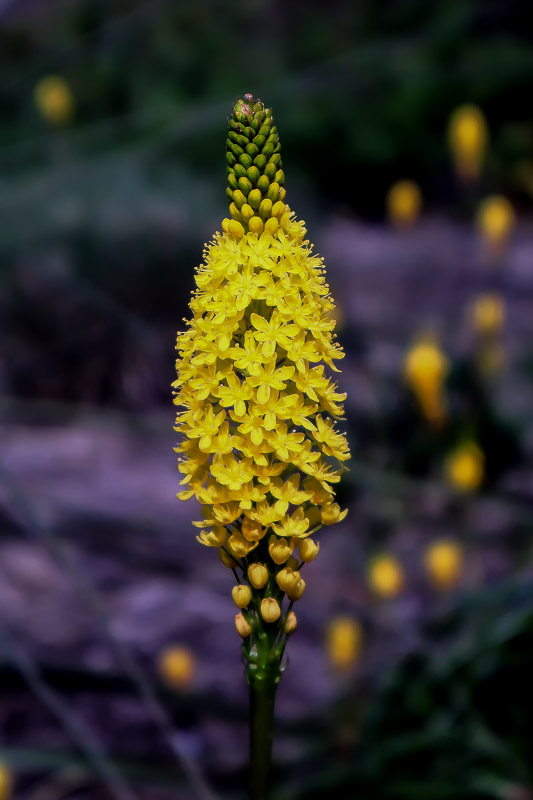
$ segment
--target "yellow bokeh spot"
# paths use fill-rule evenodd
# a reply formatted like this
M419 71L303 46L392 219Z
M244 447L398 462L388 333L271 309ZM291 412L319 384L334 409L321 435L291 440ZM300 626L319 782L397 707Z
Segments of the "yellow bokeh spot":
M480 232L488 247L492 250L500 251L504 249L510 235L515 225L516 219L516 215L510 202L504 197L500 195L494 195L485 199L480 206L477 215L477 225Z
M427 573L432 583L437 589L445 591L454 587L458 582L462 574L464 562L463 549L461 545L456 541L452 539L441 539L435 541L429 545L424 554L424 565Z
M329 622L326 632L326 649L328 658L331 665L336 671L343 672L348 671L355 666L359 660L363 641L363 630L359 621L353 617L345 616L338 616Z
M8 767L8 766L0 762L0 800L7 800L11 797L12 787L13 782L11 772Z
M370 565L368 573L369 584L372 590L378 595L385 598L391 598L396 596L402 591L405 584L405 577L403 569L400 563L394 556L387 554L383 554L376 557Z
M472 492L478 489L483 481L484 473L484 455L478 446L472 442L465 442L456 449L448 458L446 464L446 476L450 484L455 488L461 491L468 492Z
M39 80L36 85L34 91L34 99L37 108L45 120L52 125L57 126L62 126L68 124L72 119L74 115L74 99L70 88L66 82L61 76L55 75L50 75Z
M159 655L158 662L158 669L161 676L167 685L174 689L185 690L191 686L196 670L196 661L193 653L188 648L181 646L169 646Z
M485 117L481 109L474 105L466 104L455 109L451 116L448 129L448 139L457 172L462 180L475 180L479 175L488 140L488 130Z
M420 214L422 203L422 197L421 192L417 184L410 180L402 180L393 184L390 188L387 194L386 202L388 217L393 224L399 227L407 227L413 225L418 219Z
M502 331L505 320L505 303L503 297L498 293L493 292L482 294L478 296L472 305L471 310L471 318L472 326L477 333L483 336L498 334Z
M429 335L425 335L417 340L408 351L405 358L403 368L404 380L416 396L423 414L430 422L437 424L443 421L446 413L446 407L444 395L444 382L449 369L449 363L446 356L439 346L435 338Z

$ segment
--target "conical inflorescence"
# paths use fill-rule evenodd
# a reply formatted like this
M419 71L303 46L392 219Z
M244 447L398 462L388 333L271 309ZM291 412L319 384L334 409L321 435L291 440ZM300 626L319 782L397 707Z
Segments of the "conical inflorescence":
M344 355L334 336L333 304L325 278L322 259L314 255L304 227L285 202L279 140L270 110L248 95L236 104L229 122L227 150L230 214L205 250L203 262L195 274L196 288L190 304L192 316L177 339L178 356L175 404L184 409L177 416L176 429L181 435L179 470L182 474L180 498L196 497L202 508L202 520L194 523L200 530L198 541L218 549L222 562L233 569L239 581L232 594L239 612L235 624L246 645L250 661L257 660L257 642L267 634L270 641L296 628L295 614L282 608L286 596L291 604L303 594L302 564L315 558L319 547L312 537L321 527L343 519L346 513L335 503L334 488L349 457L348 445L335 420L342 419L344 394L340 394L328 370L338 371L334 363Z

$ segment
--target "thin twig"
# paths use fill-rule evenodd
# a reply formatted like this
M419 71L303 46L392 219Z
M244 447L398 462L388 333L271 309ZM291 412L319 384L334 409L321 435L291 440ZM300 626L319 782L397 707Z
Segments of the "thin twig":
M8 626L4 621L0 619L0 637L10 656L34 693L48 709L60 722L84 755L96 773L101 778L116 800L135 800L135 796L130 790L121 774L108 757L98 739L81 718L73 712L67 704L63 702L59 695L43 682L34 663L14 641Z

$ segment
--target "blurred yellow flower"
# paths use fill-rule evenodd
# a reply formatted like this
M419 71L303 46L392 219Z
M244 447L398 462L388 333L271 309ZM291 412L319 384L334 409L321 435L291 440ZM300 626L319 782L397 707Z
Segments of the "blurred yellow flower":
M363 630L359 621L353 617L345 616L340 616L332 619L327 626L326 635L326 650L329 661L334 670L341 672L346 672L352 669L359 660L363 641Z
M505 320L505 302L501 294L494 292L488 292L478 296L471 307L471 319L474 330L479 334L483 336L489 336L501 333Z
M369 585L374 592L378 595L385 598L391 598L396 596L403 590L405 583L405 577L403 569L398 560L392 555L384 553L377 556L373 559L369 567L368 574Z
M433 336L424 335L415 342L406 354L403 370L405 381L416 396L422 413L428 421L434 424L442 423L446 413L446 407L444 393L444 382L449 369L448 360Z
M445 467L446 476L450 484L455 488L465 492L472 492L478 489L483 481L484 473L484 456L480 448L473 442L465 442L453 451L448 457Z
M441 539L433 542L429 545L424 554L424 563L426 571L432 583L437 589L445 591L451 589L456 585L460 578L463 570L464 560L462 546L456 541L452 539Z
M62 126L67 124L72 120L74 113L74 99L70 87L62 77L58 75L49 75L39 80L36 85L34 91L34 100L37 108L45 120L52 125L57 126Z
M416 183L410 180L400 180L393 184L390 188L387 194L386 203L388 216L393 225L400 227L408 227L414 224L418 219L420 214L422 203L422 197L420 189Z
M516 216L512 206L506 198L500 195L493 195L485 199L481 204L478 210L477 217L477 225L489 251L498 254L505 250L510 235L516 223Z
M448 139L454 161L456 171L461 180L470 181L477 179L479 175L488 140L488 129L484 114L476 105L466 104L455 109L451 116L448 129Z
M182 646L172 645L163 650L158 659L158 670L165 683L174 689L185 690L191 686L196 670L196 661L194 655L190 649Z
M0 762L0 800L7 800L11 797L12 785L13 782L11 772L8 767L8 766Z

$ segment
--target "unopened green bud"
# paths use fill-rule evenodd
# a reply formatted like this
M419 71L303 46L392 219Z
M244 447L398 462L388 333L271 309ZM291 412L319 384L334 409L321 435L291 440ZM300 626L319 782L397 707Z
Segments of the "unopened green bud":
M247 170L247 176L252 183L257 183L258 179L259 179L260 175L258 168L256 166L252 165Z
M266 156L261 153L254 158L254 163L258 168L259 170L263 170L267 162Z
M269 163L265 166L264 173L268 178L270 180L274 180L276 173L277 170L275 164Z
M259 205L259 213L260 217L264 220L271 216L272 206L272 201L266 197Z
M245 149L248 154L253 158L254 157L259 153L259 149L255 144L251 143L250 143L246 145Z
M252 207L247 203L246 203L242 206L241 211L241 215L242 217L246 222L254 216L254 211Z
M257 183L257 188L262 192L260 193L265 193L268 189L270 182L267 176L265 175L261 175L258 180Z
M258 208L260 204L262 199L262 195L260 189L253 189L248 196L248 202L254 209Z
M243 166L245 170L252 165L252 158L247 153L243 153L239 158L239 163Z
M239 163L240 164L235 164L234 171L235 174L237 178L238 179L246 176L246 169Z
M233 194L233 198L238 208L241 208L244 203L246 202L246 198L242 191L239 190L241 189L236 189Z
M254 137L253 142L258 148L262 148L265 143L266 139L264 135L258 134L258 135Z
M237 189L237 179L233 171L228 174L228 180L229 186L233 189Z
M247 197L252 189L252 185L247 177L240 177L238 181L238 186Z
M284 182L284 174L283 170L279 169L276 173L275 178L276 182L281 186Z

